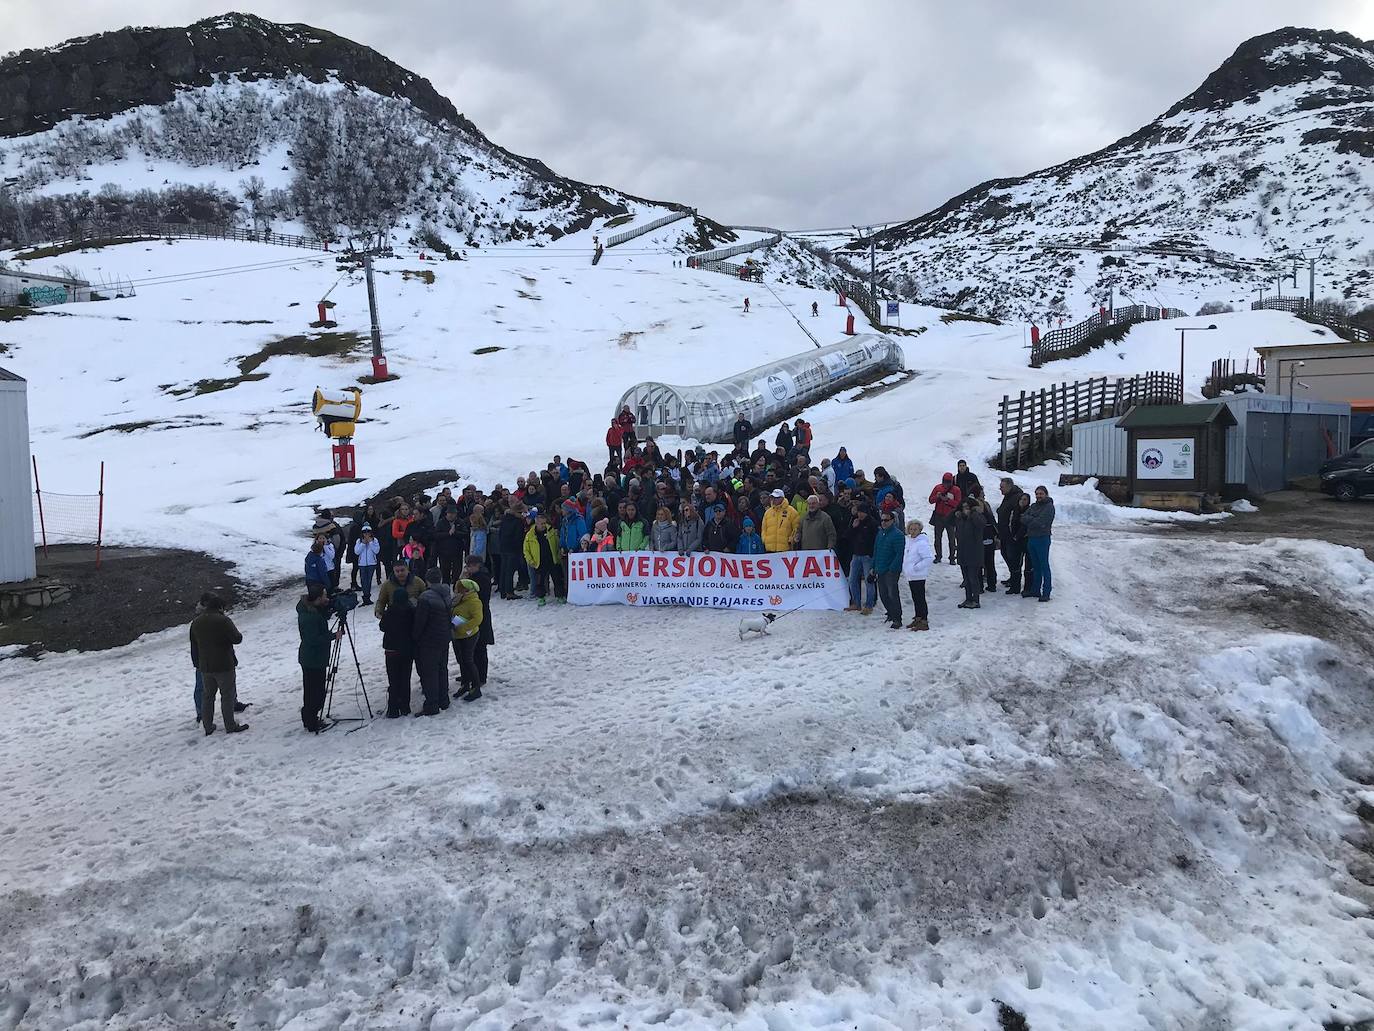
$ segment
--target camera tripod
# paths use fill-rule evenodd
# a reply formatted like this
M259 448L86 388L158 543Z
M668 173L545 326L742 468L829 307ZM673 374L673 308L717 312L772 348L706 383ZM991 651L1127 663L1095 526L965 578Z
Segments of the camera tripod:
M371 708L347 613L336 614L335 632L326 679L326 702L323 717L326 722L324 729L343 722L356 723L360 725L350 729L347 733L351 733L376 717ZM342 644L345 636L348 640L357 676L354 697L359 713L358 717L332 717L332 707L336 682L342 658ZM367 717L362 715L365 707Z

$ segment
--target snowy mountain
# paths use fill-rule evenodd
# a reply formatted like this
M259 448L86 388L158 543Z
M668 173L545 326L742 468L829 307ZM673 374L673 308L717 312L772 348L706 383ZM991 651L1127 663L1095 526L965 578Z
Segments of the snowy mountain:
M906 297L999 315L1034 317L1087 314L1114 288L1118 299L1191 309L1208 300L1237 304L1253 299L1267 278L1267 295L1276 291L1275 277L1261 263L1278 255L1318 255L1316 295L1367 298L1374 258L1374 46L1342 32L1287 28L1247 40L1193 92L1143 128L1099 151L1028 175L985 182L928 213L875 234L881 273ZM1306 260L1294 285L1291 258L1277 263L1288 277L1282 292L1308 293ZM867 259L868 239L848 245Z
M50 49L21 51L0 61L0 245L50 239L94 223L137 220L232 221L336 239L408 230L431 247L523 240L549 242L580 231L655 218L685 206L655 202L562 177L537 160L513 154L489 140L427 81L366 47L311 26L277 24L251 15L229 14L180 29L132 28L72 40ZM732 231L694 218L675 225L675 241L703 247L736 239Z

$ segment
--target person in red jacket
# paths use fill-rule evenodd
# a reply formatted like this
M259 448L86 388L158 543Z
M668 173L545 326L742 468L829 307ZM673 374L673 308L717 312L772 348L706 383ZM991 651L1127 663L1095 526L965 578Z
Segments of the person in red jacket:
M941 484L937 485L930 493L929 500L935 507L931 517L931 523L935 529L934 538L935 561L940 563L942 556L942 541L947 531L949 542L949 564L957 564L954 515L962 500L962 494L955 482L954 474L948 472L943 475Z
M608 447L610 460L619 462L622 455L622 444L624 432L618 419L613 418L605 437L606 443Z
M391 534L396 546L396 552L399 554L401 548L404 544L409 526L414 520L410 506L403 503L400 507L396 515L391 522Z
M635 431L636 419L628 406L623 406L616 420L621 430L623 449L627 452L635 446L637 439Z

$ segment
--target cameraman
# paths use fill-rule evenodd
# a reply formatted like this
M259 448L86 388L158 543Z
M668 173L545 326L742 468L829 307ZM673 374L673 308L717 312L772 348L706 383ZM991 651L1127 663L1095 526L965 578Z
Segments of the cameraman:
M326 696L326 677L333 643L342 633L342 624L336 632L329 629L330 598L324 585L310 582L305 596L299 600L296 608L300 638L298 660L302 668L303 688L303 702L301 716L305 730L318 734L324 727L322 717Z

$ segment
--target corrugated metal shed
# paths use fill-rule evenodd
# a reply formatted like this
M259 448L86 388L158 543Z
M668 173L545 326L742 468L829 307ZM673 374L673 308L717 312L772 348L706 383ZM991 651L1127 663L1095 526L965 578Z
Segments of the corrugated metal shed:
M1127 432L1117 426L1119 419L1115 417L1076 424L1072 427L1072 472L1077 475L1123 477L1127 476Z
M1313 475L1330 450L1343 451L1349 448L1350 412L1348 404L1296 399L1291 399L1267 394L1246 393L1196 406L1200 409L1224 405L1237 422L1226 430L1226 484L1260 494L1280 489L1295 478ZM1127 476L1127 432L1118 426L1120 419L1110 418L1073 426L1073 473L1079 476ZM1283 447L1286 432L1289 446Z
M0 584L30 580L35 574L35 560L27 400L27 383L20 377L0 368Z

